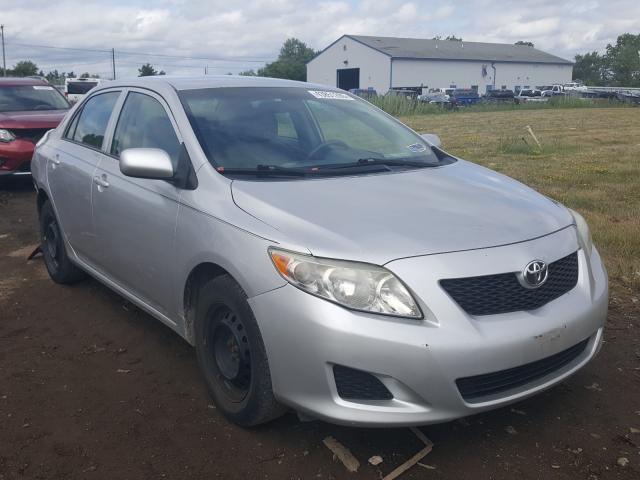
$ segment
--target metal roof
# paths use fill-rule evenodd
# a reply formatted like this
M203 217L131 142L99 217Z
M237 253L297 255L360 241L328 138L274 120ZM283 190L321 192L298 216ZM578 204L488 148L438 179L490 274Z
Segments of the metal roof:
M547 53L529 46L495 43L408 38L350 35L343 35L383 53L393 58L420 59L460 60L467 61L471 60L493 62L516 62L572 65L573 62L564 59Z

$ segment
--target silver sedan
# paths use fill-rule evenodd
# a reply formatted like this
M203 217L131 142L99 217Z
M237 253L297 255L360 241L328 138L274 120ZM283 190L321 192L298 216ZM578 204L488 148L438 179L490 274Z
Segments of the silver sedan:
M38 143L32 164L46 268L54 282L69 284L91 275L170 327L194 346L205 381L219 409L232 421L247 426L269 421L291 407L307 417L352 425L417 425L450 420L524 399L566 379L592 359L601 345L608 298L607 274L581 215L505 176L455 157L441 148L437 136L417 133L360 98L326 86L272 79L222 76L198 78L149 77L101 84L71 110L63 122Z

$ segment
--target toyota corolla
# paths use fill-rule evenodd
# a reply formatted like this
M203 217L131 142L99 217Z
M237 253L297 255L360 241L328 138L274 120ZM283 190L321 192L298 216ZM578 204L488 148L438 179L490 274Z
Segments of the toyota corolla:
M150 77L106 83L92 90L37 146L32 163L45 264L54 282L71 284L90 274L171 328L194 346L204 379L218 408L232 421L247 426L271 420L290 407L305 416L354 426L413 425L441 422L499 407L535 394L566 379L588 363L601 347L608 295L607 276L584 219L578 213L512 179L447 153L435 135L419 134L356 96L324 86L274 79L222 77L193 78Z

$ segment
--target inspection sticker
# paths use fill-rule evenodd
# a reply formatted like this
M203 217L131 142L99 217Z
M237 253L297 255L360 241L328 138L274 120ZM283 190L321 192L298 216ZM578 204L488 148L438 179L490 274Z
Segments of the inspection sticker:
M50 86L33 86L33 89L38 90L54 90L54 87Z
M424 152L425 151L427 147L424 145L420 143L417 143L409 145L407 147L411 152L416 153Z
M353 100L353 98L348 95L344 93L337 92L331 91L325 91L309 90L308 92L315 97L321 99L345 100Z

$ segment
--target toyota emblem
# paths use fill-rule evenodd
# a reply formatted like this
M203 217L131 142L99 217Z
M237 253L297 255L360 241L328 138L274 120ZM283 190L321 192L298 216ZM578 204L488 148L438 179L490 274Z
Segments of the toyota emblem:
M535 260L528 263L525 267L522 273L522 285L527 288L537 288L543 285L548 280L548 265L543 261L539 260Z

